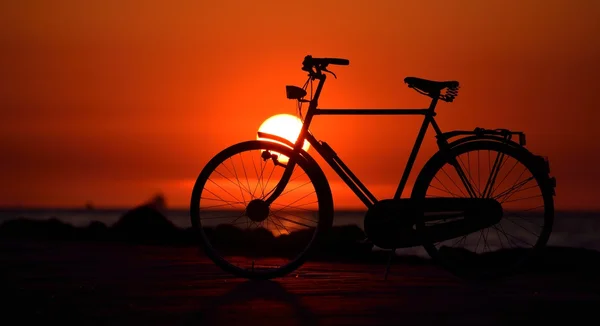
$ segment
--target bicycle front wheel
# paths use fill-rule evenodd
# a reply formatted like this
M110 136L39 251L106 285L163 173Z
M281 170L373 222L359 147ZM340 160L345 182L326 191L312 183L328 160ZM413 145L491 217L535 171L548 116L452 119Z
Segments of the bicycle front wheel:
M426 165L417 179L411 197L416 199L441 197L462 198L493 198L502 206L502 217L496 224L495 220L479 229L471 229L460 235L456 234L450 238L444 238L431 230L443 230L444 223L455 223L461 218L433 219L425 217L415 225L424 240L424 247L431 257L455 274L462 277L482 279L496 278L514 272L545 246L551 233L554 215L553 189L549 182L548 171L542 169L535 156L522 148L495 141L475 141L459 145L449 150L443 155L434 156ZM482 221L487 217L481 214L474 217Z
M325 230L331 226L333 215L333 206L330 188L322 171L314 161L300 155L292 156L291 148L269 141L249 141L234 145L217 154L205 167L198 177L193 189L190 208L192 224L208 257L224 270L237 276L253 279L267 279L286 275L302 265L313 246ZM282 178L286 166L295 160L293 171L283 192L269 205L264 202L271 195Z

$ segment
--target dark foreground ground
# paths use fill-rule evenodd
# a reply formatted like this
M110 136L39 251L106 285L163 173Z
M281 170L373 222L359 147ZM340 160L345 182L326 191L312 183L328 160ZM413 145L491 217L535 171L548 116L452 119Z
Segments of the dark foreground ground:
M222 272L192 247L181 248L104 243L89 243L22 240L0 240L0 296L2 325L48 324L107 325L436 325L509 325L524 321L540 324L561 321L571 324L598 324L600 304L600 275L585 269L600 262L590 262L571 268L565 266L554 271L523 274L492 284L467 283L430 264L394 264L387 281L383 280L384 264L361 264L310 262L290 276L272 281L249 281L234 278Z

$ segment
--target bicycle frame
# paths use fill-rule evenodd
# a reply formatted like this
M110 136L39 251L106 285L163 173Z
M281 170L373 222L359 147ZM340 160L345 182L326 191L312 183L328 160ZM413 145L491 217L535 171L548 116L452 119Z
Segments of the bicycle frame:
M438 136L443 133L435 121L435 108L438 102L438 96L433 96L429 108L417 109L318 109L318 100L327 76L323 73L315 77L319 82L314 97L310 102L308 110L298 137L294 145L290 141L288 145L292 145L295 153L299 153L305 140L309 142L319 154L364 204L368 208L372 207L378 200L358 178L327 143L318 141L308 130L313 117L317 115L423 115L424 119L409 157L397 189L393 198L399 199L405 187L426 133L430 124ZM266 201L269 204L282 193L293 171L294 162L291 157L280 182L274 191ZM447 142L442 138L442 142Z

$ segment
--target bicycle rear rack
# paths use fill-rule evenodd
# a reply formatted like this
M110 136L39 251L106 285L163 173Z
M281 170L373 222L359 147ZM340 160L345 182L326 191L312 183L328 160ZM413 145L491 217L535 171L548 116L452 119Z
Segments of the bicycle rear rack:
M506 129L488 129L477 127L473 131L459 130L445 132L436 137L440 140L442 139L447 140L454 137L461 136L475 136L479 137L486 136L499 136L504 139L508 141L512 140L513 135L518 135L518 142L520 146L526 146L526 138L524 133L519 131L513 131Z
M511 131L507 129L487 129L478 127L471 131L459 130L442 133L436 137L438 138L438 144L446 142L446 144L448 139L459 136L473 136L477 137L492 136L500 138L507 142L511 142L514 135L518 136L518 145L524 147L526 144L526 138L524 133L522 132ZM549 159L544 156L531 153L537 167L541 169L542 173L546 176L547 186L551 188L552 194L556 196L556 178L550 175L550 166ZM515 145L517 142L513 142Z

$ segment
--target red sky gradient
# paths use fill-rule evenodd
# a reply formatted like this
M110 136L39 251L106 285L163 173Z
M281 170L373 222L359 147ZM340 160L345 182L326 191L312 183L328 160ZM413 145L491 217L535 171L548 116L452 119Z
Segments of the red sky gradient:
M285 84L301 85L306 75L299 69L305 55L349 58L351 65L334 69L339 79L328 79L320 105L324 107L425 107L428 99L407 88L402 79L408 75L438 80L458 80L462 85L455 103L440 103L437 119L442 129L507 128L526 131L530 150L548 156L558 183L556 203L558 209L600 209L600 144L595 135L600 116L597 98L600 93L600 1L396 1L172 1L37 1L25 0L0 3L0 154L0 206L82 206L89 200L99 207L132 206L160 191L166 195L170 207L187 207L193 181L206 162L217 152L233 143L254 138L257 127L272 114L295 112L295 102L285 99ZM379 198L392 197L420 124L421 117L317 117L311 129L318 139L326 140ZM337 209L361 204L339 186L340 180L329 167L323 167L332 184ZM419 169L436 148L430 132L415 166Z

